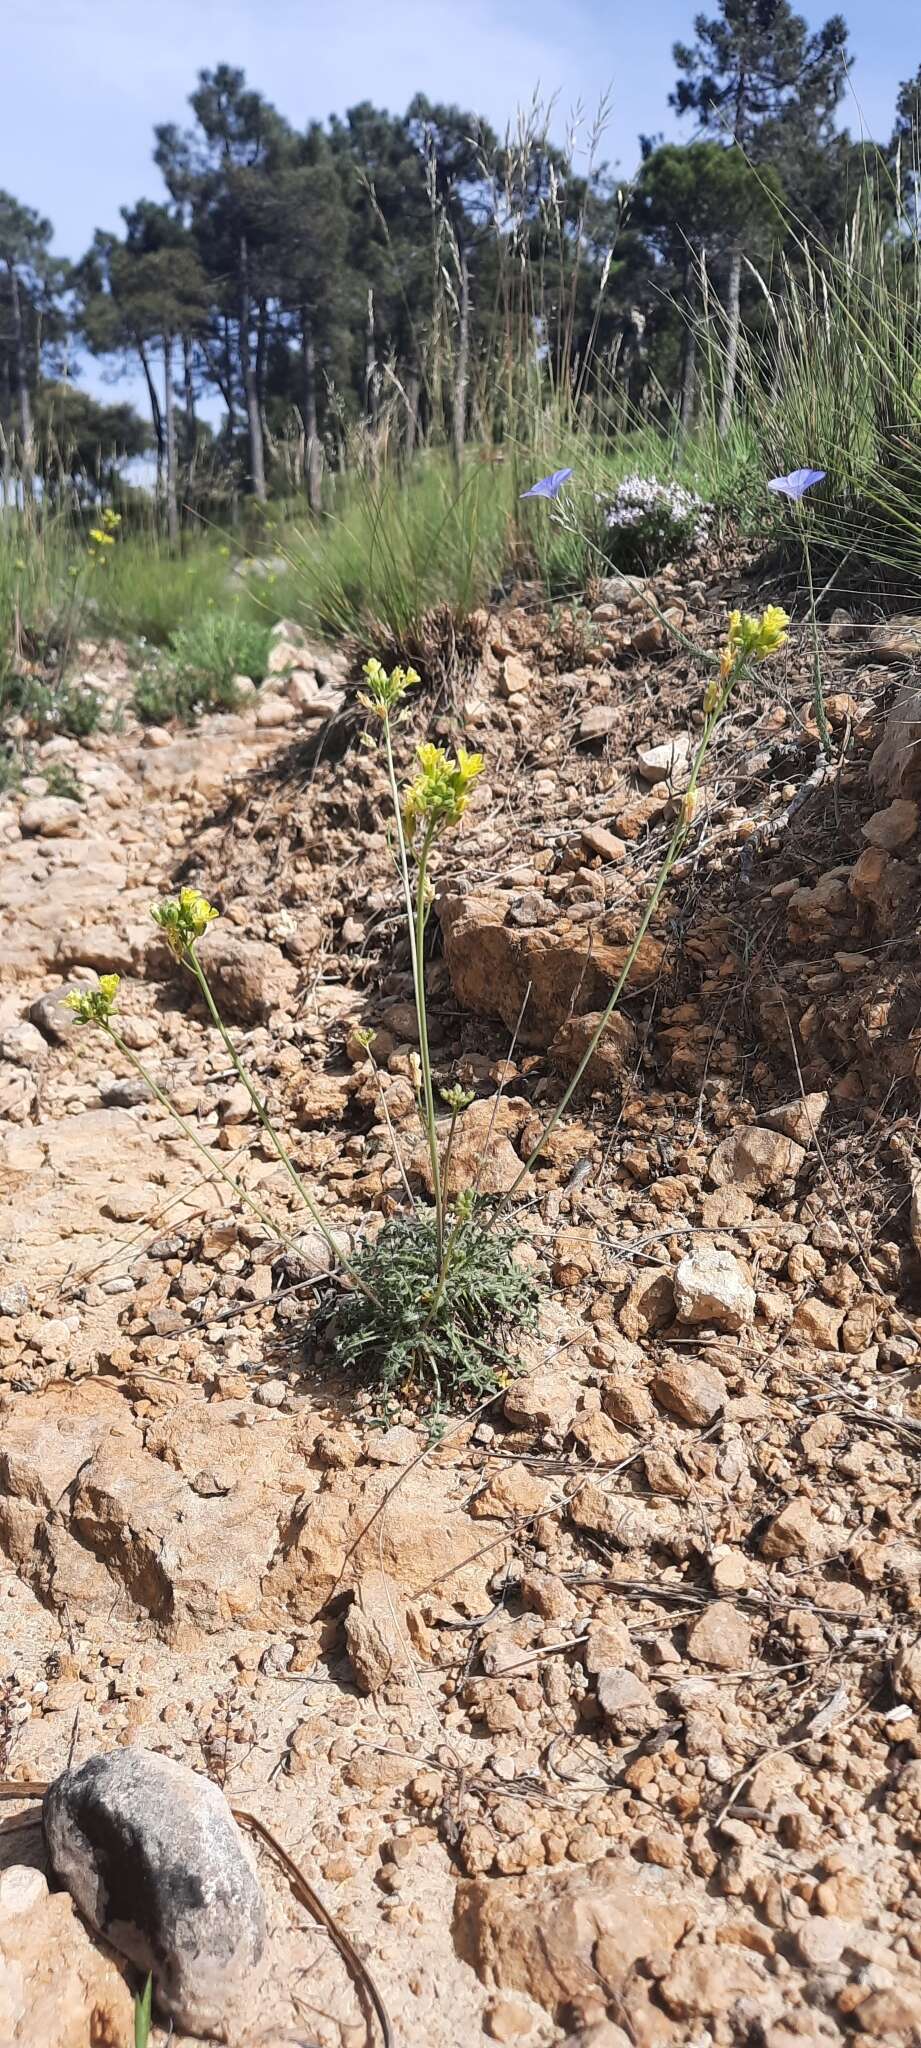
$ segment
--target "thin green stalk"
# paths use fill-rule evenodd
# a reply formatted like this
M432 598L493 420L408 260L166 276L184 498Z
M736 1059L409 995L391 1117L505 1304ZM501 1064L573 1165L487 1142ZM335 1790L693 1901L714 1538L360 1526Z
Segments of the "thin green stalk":
M731 670L705 723L678 819L652 891L611 996L568 1085L538 1140L504 1198L511 1201L525 1176L531 1172L574 1094L599 1044L623 992L645 936L660 901L669 877L689 832L698 780L713 734L742 671L738 666Z
M264 1102L254 1087L220 1015L206 975L197 956L193 942L186 949L186 957L203 995L207 1008L259 1119L281 1163L336 1261L363 1292L378 1306L375 1296L337 1244L330 1229L296 1169L280 1139Z
M447 1197L448 1175L459 1110L455 1105L452 1109L449 1130L441 1163L442 1201L447 1205Z
M414 1197L407 1176L384 1090L381 1071L369 1048L368 1055L376 1082L383 1115L390 1140L395 1162L411 1207L415 1207Z
M382 721L387 769L394 809L399 864L406 908L415 1004L419 1033L424 1096L424 1121L432 1172L440 1272L443 1253L443 1202L428 1039L426 1003L424 982L425 872L433 834L431 826L427 834L418 866L416 898L414 902L400 798L392 747L391 721L387 714Z
M439 1277L444 1262L444 1209L427 1019L424 983L424 938L427 915L426 894L427 864L434 833L434 823L429 823L419 857L416 882L416 952L419 969L419 996L417 1004L426 1125L434 1190Z
M817 726L822 748L827 760L832 760L833 746L825 710L820 638L818 626L810 550L805 518L800 522L809 596L809 616L813 654L813 700Z
M117 1049L135 1070L189 1141L207 1162L212 1171L227 1185L232 1188L239 1199L269 1230L280 1243L291 1245L295 1242L279 1231L275 1222L249 1194L243 1185L220 1164L159 1086L147 1068L128 1047L110 1023L100 1025Z

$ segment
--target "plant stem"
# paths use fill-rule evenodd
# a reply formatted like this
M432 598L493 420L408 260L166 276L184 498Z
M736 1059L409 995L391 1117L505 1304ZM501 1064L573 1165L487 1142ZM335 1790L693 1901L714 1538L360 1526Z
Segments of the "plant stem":
M219 1033L239 1077L275 1152L336 1261L365 1295L379 1306L376 1297L338 1246L329 1227L297 1171L278 1135L264 1102L254 1087L220 1015L205 973L192 942L186 949L185 957L199 985L209 1013Z
M390 715L382 719L386 762L394 811L399 865L405 900L415 1004L419 1034L424 1096L424 1122L431 1166L436 1214L436 1230L440 1275L443 1252L444 1213L428 1039L426 1003L424 982L425 872L432 839L432 827L427 832L418 866L416 896L414 903L399 791L393 754Z
M384 1090L381 1071L370 1050L368 1055L376 1082L383 1115L390 1140L395 1162L411 1207L415 1209L415 1202L407 1176Z
M268 1229L279 1242L292 1245L294 1241L279 1231L274 1221L249 1194L240 1182L221 1166L157 1083L146 1067L128 1047L110 1023L104 1023L102 1027L113 1044L148 1086L156 1099L182 1131L185 1136L206 1161L215 1174L230 1187L244 1204Z
M598 1046L619 1001L663 893L670 874L684 844L690 827L689 802L694 797L701 769L713 735L742 671L738 664L727 675L712 710L707 716L678 819L652 891L611 996L569 1083L530 1154L504 1197L505 1202L511 1200L526 1175L531 1172L574 1094Z
M428 1033L424 980L424 938L427 915L426 896L427 864L434 833L434 822L429 822L419 857L416 882L416 915L415 938L419 977L417 1007L427 1135L431 1165L436 1215L436 1234L439 1278L442 1270L444 1257L444 1207Z
M813 700L817 726L822 748L827 760L832 760L833 748L825 711L820 638L817 619L811 557L805 518L801 517L801 532L809 598L809 615L813 654Z

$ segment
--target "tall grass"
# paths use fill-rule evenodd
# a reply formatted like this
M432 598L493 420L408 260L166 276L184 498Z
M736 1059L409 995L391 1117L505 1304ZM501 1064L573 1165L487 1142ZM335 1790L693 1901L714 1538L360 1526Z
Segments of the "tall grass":
M866 180L840 248L825 253L804 235L772 291L761 279L767 312L766 333L758 348L748 345L742 365L744 400L765 477L807 464L827 470L827 482L809 499L815 546L825 550L831 565L847 566L847 586L915 586L921 570L921 241L918 218L894 206L894 194Z

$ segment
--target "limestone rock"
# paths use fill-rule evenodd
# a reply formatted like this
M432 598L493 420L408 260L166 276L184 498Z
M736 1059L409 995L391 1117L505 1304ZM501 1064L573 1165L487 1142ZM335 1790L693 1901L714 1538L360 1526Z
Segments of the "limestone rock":
M871 816L862 827L862 836L873 846L890 853L901 851L913 840L918 830L919 814L918 802L909 798L895 798L887 808Z
M653 1732L666 1718L649 1686L626 1669L617 1666L601 1671L597 1683L597 1697L605 1717L615 1735L625 1741L638 1739Z
M45 838L53 838L75 833L85 818L85 811L81 804L70 798L49 796L29 800L21 809L19 823L23 835Z
M781 1132L757 1125L734 1130L717 1145L710 1161L710 1179L718 1188L731 1183L752 1193L763 1193L797 1177L804 1163L806 1155L803 1147Z
M821 1350L834 1353L838 1350L840 1333L844 1319L844 1309L814 1295L799 1303L794 1314L792 1328Z
M43 1801L43 1826L53 1869L91 1926L141 1969L152 1971L158 2008L192 2032L205 2033L221 2029L261 1955L266 1933L265 1908L255 1868L222 1792L209 1780L164 1755L128 1748L95 1757L55 1779Z
M513 1097L483 1098L472 1103L457 1118L448 1166L447 1191L449 1199L455 1199L465 1191L475 1187L483 1197L508 1193L521 1172L523 1159L515 1150L511 1141L520 1131L530 1112L528 1104ZM420 1141L409 1161L410 1173L423 1183L429 1194L433 1193L432 1168L428 1145ZM530 1190L524 1182L520 1193L526 1198ZM448 1128L445 1124L441 1139L446 1141Z
M584 713L578 732L578 740L584 744L594 744L604 739L616 728L620 715L616 707L603 705L592 706Z
M745 1268L729 1251L700 1244L679 1262L674 1272L675 1311L679 1321L690 1325L707 1324L728 1331L738 1331L753 1319L755 1308L755 1292Z
M103 2043L126 2044L132 2039L132 1994L116 1964L93 1943L66 1891L51 1894L43 1874L34 1867L12 1864L0 1874L0 2040L5 2048L100 2048Z
M703 1427L714 1421L724 1408L726 1399L726 1386L721 1374L714 1369L692 1359L676 1358L659 1369L652 1382L652 1392L661 1405L690 1424Z
M764 1114L763 1121L766 1126L781 1133L806 1150L813 1142L828 1108L829 1096L827 1092L815 1091L793 1099Z
M345 1622L346 1644L350 1661L361 1690L374 1694L390 1683L411 1681L414 1669L410 1648L408 1611L404 1596L393 1578L386 1572L365 1571L359 1579Z
M583 845L589 857L596 857L606 864L622 864L626 857L626 843L603 825L590 824L583 827L581 836Z
M675 782L681 780L685 774L689 763L692 741L690 733L683 731L670 736L667 740L645 748L638 748L636 756L640 776L646 781L652 783L663 781Z
M452 986L459 1003L481 1015L498 1016L510 1032L520 1024L519 1039L525 1045L544 1047L572 1017L602 1012L629 953L629 941L605 938L604 925L589 929L561 915L555 924L519 926L508 921L509 897L498 894L475 896L444 895L437 903ZM626 984L631 991L647 987L658 971L662 956L661 944L646 934Z
M582 2000L609 2002L618 1999L632 1970L646 1958L668 1958L687 1930L691 1916L683 1903L665 1898L661 1889L645 1891L633 1873L609 1859L574 1873L558 1872L545 1879L474 1879L458 1886L454 1927L457 1950L490 1988L526 1993L556 2018Z
M273 943L245 938L220 927L208 933L201 947L202 961L219 1007L225 1017L244 1023L259 1022L274 1010L289 1007L294 997L298 980L297 970Z
M763 2013L769 1990L773 1990L773 2004L782 2010L783 1993L771 1986L762 1964L751 1954L740 1949L698 1947L683 1950L673 1961L671 1968L660 1984L660 1995L668 2013L680 2021L695 2021L718 2015L725 2019L739 1999L758 2000L758 2010Z
M688 1630L687 1649L694 1661L716 1670L739 1671L747 1668L751 1660L751 1626L745 1614L729 1601L716 1601L704 1609Z
M628 1072L635 1043L635 1032L629 1020L615 1012L610 1019L585 1069L584 1080L589 1087L619 1087ZM549 1049L553 1062L566 1073L571 1073L581 1062L602 1016L601 1011L569 1018L553 1036Z
M761 1540L761 1554L769 1561L780 1560L790 1557L820 1558L826 1550L825 1532L815 1516L808 1501L801 1497L792 1500L769 1524Z
M514 1381L505 1394L504 1409L506 1419L516 1426L547 1429L562 1437L570 1429L579 1404L581 1387L563 1372L537 1374Z

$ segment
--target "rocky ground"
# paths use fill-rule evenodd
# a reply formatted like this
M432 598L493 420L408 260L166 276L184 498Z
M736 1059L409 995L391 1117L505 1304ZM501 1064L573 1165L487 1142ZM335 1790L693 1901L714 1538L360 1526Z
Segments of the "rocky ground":
M825 636L835 771L817 778L807 649L797 641L741 695L712 756L695 830L632 975L623 1013L516 1209L545 1306L502 1399L434 1437L410 1409L384 1429L304 1333L327 1264L214 1033L158 941L148 905L182 880L204 888L223 913L202 949L227 1015L333 1228L352 1244L379 1227L402 1196L380 1100L412 1153L412 1016L379 759L353 744L344 659L279 638L270 679L240 710L185 734L136 727L45 745L24 791L2 807L0 1072L0 1776L27 1785L97 1752L137 1743L206 1772L278 1836L375 1974L401 2048L471 2048L484 2039L587 2048L921 2042L920 1197L917 1175L921 704L911 693L920 639L910 620L869 626L837 614ZM417 728L481 747L488 774L438 876L440 942L429 970L438 1074L476 1091L459 1133L458 1174L508 1189L608 996L668 838L698 716L702 682L628 579L613 579L578 616L549 618L526 587L478 627L483 657L449 705L416 704ZM129 2043L129 1981L47 1879L38 1830L0 1835L0 2040L40 2048ZM361 2048L367 2023L341 1958L265 1858L270 1942L228 2031L234 2043ZM123 1036L195 1128L206 1159L177 1131L132 1065L70 1019L61 995L109 968L122 974ZM655 584L669 621L716 645L733 581L673 576ZM237 1174L295 1244L282 1251L218 1177ZM131 681L118 649L82 652L117 706ZM59 760L78 780L79 800L48 793L47 772ZM375 1026L378 1081L354 1032Z

